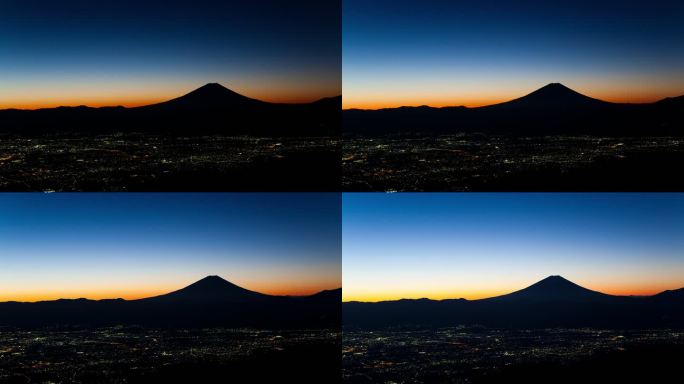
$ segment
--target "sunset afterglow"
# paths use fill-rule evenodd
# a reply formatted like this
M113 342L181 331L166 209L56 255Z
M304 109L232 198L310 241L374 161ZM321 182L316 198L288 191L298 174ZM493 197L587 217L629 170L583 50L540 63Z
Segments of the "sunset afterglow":
M647 295L684 287L684 199L676 194L549 194L404 193L400 194L345 194L343 204L343 301L377 301L407 298L451 299L455 298L478 299L500 295L524 288L551 275L560 275L586 288L614 295Z
M608 101L633 103L654 102L664 98L684 95L684 51L680 48L684 35L684 7L681 2L664 1L644 2L628 1L618 4L583 1L482 1L474 2L452 1L374 1L351 0L343 2L343 108L373 109L404 106L462 106L474 107L502 102L523 96L549 83L561 83L583 94Z
M210 275L217 275L247 289L273 295L306 295L341 287L339 194L168 194L103 193L98 194L7 194L0 197L0 251L3 265L0 271L0 301L32 301L81 298L97 299L112 298L137 299L161 294L180 289Z
M122 1L93 4L72 0L57 2L52 1L10 2L3 5L0 15L0 50L0 109L31 109L62 106L139 106L178 97L208 83L219 83L246 96L272 102L285 103L309 102L341 94L341 47L339 2L293 1L284 5L281 1L261 0L246 3L236 2ZM285 5L287 17L283 17Z

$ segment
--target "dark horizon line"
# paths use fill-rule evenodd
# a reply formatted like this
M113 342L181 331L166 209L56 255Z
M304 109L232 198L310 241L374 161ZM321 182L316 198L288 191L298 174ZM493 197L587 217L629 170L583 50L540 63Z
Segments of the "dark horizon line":
M672 289L668 289L651 295L614 295L588 289L562 277L559 275L551 275L530 285L520 289L507 293L495 296L476 299L471 300L463 298L431 299L427 297L418 298L414 299L404 298L391 300L369 301L352 300L346 301L343 300L343 303L359 303L363 304L368 303L388 303L402 301L434 301L438 302L449 301L465 301L472 302L491 299L501 297L527 289L539 283L552 278L561 279L571 284L573 284L583 289L599 293L603 295L615 297L636 298L644 298L653 297L668 292L684 290L684 287Z
M636 103L612 102L587 96L572 89L560 83L554 83L549 83L526 94L520 97L492 104L483 105L474 107L470 107L463 105L431 106L427 104L415 105L405 105L394 107L370 108L343 108L343 111L378 111L402 109L417 108L444 109L474 109L485 108L507 103L530 95L531 94L549 86L555 85L559 85L571 91L576 92L584 96L610 104L619 105L649 105L661 102L665 100L682 97L684 97L684 93L677 96L670 96L650 102Z
M284 297L299 298L310 297L324 293L337 291L342 289L342 287L326 289L307 295L275 295L267 294L255 291L252 291L237 285L217 275L209 275L205 277L187 285L179 289L158 295L133 299L116 298L94 299L90 299L83 297L71 299L62 298L51 300L25 301L12 300L0 302L0 304L14 303L23 304L44 303L62 301L92 301L96 302L111 301L131 301L144 300L162 296L185 289L197 283L207 279L215 279L217 278L242 289L271 297Z
M306 105L313 104L327 100L339 98L343 97L340 95L328 96L315 99L309 102L290 103L263 101L265 100L251 98L240 93L236 92L220 83L208 83L180 96L150 104L140 105L131 107L127 107L122 105L114 105L94 107L83 104L79 105L62 105L54 107L30 108L8 108L0 109L0 112L5 111L36 111L60 109L78 108L101 109L132 109L148 107L174 100L188 95L193 92L208 86L213 86L217 85L225 89L243 97L259 101L263 103L274 105Z

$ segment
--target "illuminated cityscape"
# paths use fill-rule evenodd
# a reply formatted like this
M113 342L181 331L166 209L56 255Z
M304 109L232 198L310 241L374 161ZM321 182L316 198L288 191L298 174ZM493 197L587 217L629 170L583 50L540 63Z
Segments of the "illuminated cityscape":
M684 140L680 137L603 137L581 136L514 137L464 134L435 136L422 135L404 136L398 135L369 138L359 137L344 138L343 147L343 189L347 191L507 191L674 190L682 187L682 181L667 171L666 164L675 164L684 160Z

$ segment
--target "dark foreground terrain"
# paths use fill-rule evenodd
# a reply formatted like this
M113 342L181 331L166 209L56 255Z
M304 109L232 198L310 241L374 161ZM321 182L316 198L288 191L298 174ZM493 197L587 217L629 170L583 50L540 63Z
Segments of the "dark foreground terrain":
M91 135L44 135L22 136L10 135L0 136L0 191L257 191L325 191L340 190L339 140L328 138L261 138L242 136L211 135L203 136L180 136L153 134L120 133Z
M423 329L419 328L374 330L345 329L343 344L343 382L348 384L357 383L551 383L586 383L631 382L675 383L681 378L680 360L684 350L684 333L680 330L608 330L584 328L574 329L507 330L471 327L455 327L436 329Z
M340 332L320 330L289 330L285 331L213 328L205 329L166 330L132 327L112 327L92 329L45 329L28 331L0 328L0 383L174 383L211 382L219 377L221 382L273 382L280 381L298 383L335 383L340 381L340 359L341 337Z
M345 139L343 146L342 179L343 190L350 191L671 191L684 189L684 179L674 176L678 165L684 163L684 139L676 137L636 137L556 136L534 137L490 136L470 134L448 135L395 135L372 138L362 137L350 137Z

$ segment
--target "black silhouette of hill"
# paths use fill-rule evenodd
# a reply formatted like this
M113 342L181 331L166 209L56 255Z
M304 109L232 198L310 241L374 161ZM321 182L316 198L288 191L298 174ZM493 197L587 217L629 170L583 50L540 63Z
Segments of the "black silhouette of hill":
M681 289L671 290L667 290L658 294L654 296L655 299L662 300L676 299L680 300L684 300L684 288L679 288Z
M269 296L240 287L218 276L208 276L182 289L166 294L154 297L142 299L142 301L153 302L238 302L245 302L269 299Z
M310 296L306 297L306 300L316 301L323 302L333 302L342 303L342 287L337 289L327 290L322 291Z
M341 290L324 291L308 296L272 296L248 290L216 276L209 276L184 288L164 295L136 300L110 299L106 300L64 299L32 303L14 302L0 303L0 326L27 328L50 326L80 326L137 325L169 328L182 327L241 327L274 329L341 328Z
M684 96L664 99L651 104L635 104L613 103L588 97L558 83L552 83L520 98L506 102L477 108L457 107L432 108L427 106L394 108L375 110L352 109L343 111L344 134L368 136L391 134L428 134L479 133L518 136L531 136L560 134L573 135L577 134L629 136L684 135Z
M684 328L684 289L664 292L653 296L635 297L609 295L587 289L558 276L551 276L524 289L505 295L479 300L431 300L427 299L387 301L375 303L349 302L343 303L343 323L345 327L368 328L411 326L432 326L437 327L461 325L478 325L496 327L525 328L574 327L627 328Z
M500 296L485 300L495 300L500 302L509 301L507 302L542 301L582 301L605 300L611 297L605 294L582 287L560 276L550 276L524 289Z
M217 83L209 83L183 96L165 102L137 108L142 109L179 109L194 110L207 110L229 108L233 109L242 108L253 108L266 107L269 103L247 97L237 93Z
M484 107L489 109L498 108L506 108L508 109L521 108L535 109L548 108L560 110L578 108L590 108L605 107L611 104L607 102L589 97L579 93L559 83L551 83L523 97L502 103Z
M343 288L336 288L338 289L326 290L325 290L311 296L313 298L340 298L341 301L342 289Z
M34 110L20 110L16 109L0 110L0 134L62 134L66 133L93 134L120 132L153 133L165 133L189 135L211 134L291 137L295 136L334 136L340 134L341 96L328 98L304 104L284 104L264 102L241 95L217 83L209 83L181 97L156 104L132 108L118 107L91 108L86 106L49 108Z

